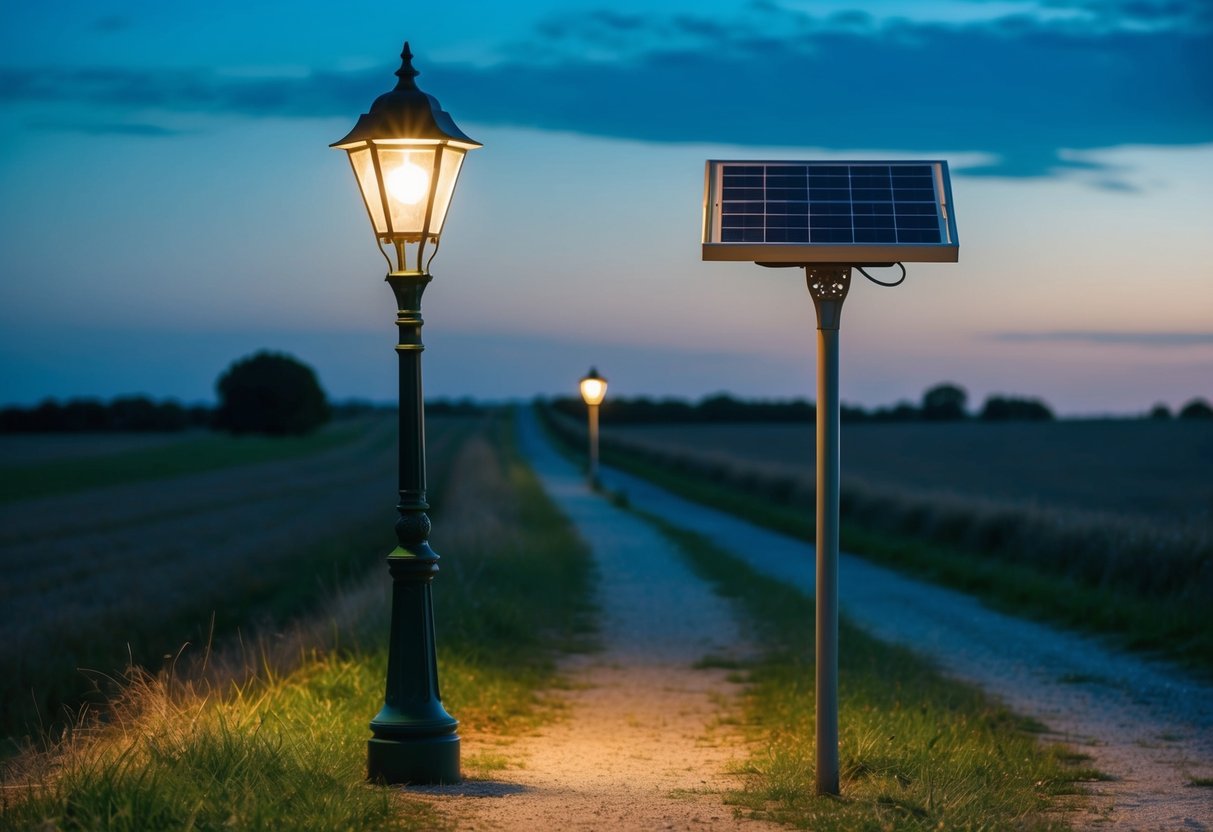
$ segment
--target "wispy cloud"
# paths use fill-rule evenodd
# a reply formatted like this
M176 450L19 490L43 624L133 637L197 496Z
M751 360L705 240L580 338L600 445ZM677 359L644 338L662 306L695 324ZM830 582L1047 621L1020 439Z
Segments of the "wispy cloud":
M56 132L68 132L94 136L107 135L114 135L156 138L173 137L186 134L188 131L148 123L126 122L69 121L50 119L28 121L31 128Z
M739 17L625 14L608 10L559 15L537 24L531 38L494 66L428 64L421 56L422 81L462 120L661 142L692 142L771 146L802 145L841 149L896 148L912 152L977 152L995 160L970 175L1042 176L1100 165L1081 159L1082 152L1124 145L1178 146L1213 142L1213 98L1207 92L1213 73L1213 27L1196 24L1213 16L1206 2L1056 0L1050 5L1068 13L1059 20L1026 14L962 24L877 20L858 15L816 17L768 0L756 0ZM212 72L0 67L0 102L53 103L79 110L174 111L286 117L354 116L385 88L393 66L368 71L311 73L305 77L233 78ZM1086 180L1098 187L1124 190L1127 186L1110 169Z
M1213 332L1164 332L1118 331L1046 331L1042 332L1007 332L992 334L992 338L999 341L1053 343L1058 342L1100 345L1123 345L1165 348L1207 346L1213 345Z
M122 15L112 14L99 17L92 21L90 28L95 32L110 33L124 30L131 26L131 19Z

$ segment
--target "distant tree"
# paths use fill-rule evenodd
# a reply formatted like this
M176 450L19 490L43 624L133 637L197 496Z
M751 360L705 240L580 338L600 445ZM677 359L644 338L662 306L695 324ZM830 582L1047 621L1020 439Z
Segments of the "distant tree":
M0 412L0 432L99 432L122 431L176 431L191 427L208 427L211 420L211 410L201 405L187 409L172 399L157 403L144 396L123 396L106 403L90 398L74 398L62 405L50 398L33 408L9 407Z
M97 399L75 399L68 402L62 409L62 423L58 429L71 432L95 432L110 429L110 421L109 409Z
M147 431L157 429L158 423L157 406L148 398L144 396L117 397L110 405L110 417L112 429L122 431Z
M1151 410L1148 417L1153 420L1171 420L1172 414L1168 406L1164 403L1156 403Z
M1183 419L1198 420L1209 420L1213 419L1213 407L1210 406L1209 402L1202 398L1195 398L1185 404L1179 412L1179 418Z
M714 422L743 421L747 404L742 402L726 393L718 393L704 398L697 406L698 416L704 421Z
M868 412L860 405L849 405L845 403L840 403L840 420L843 422L860 422L867 421L870 417Z
M1005 396L991 396L986 401L980 413L979 418L986 421L1049 421L1055 418L1054 414L1050 408L1039 399Z
M963 388L951 383L943 383L928 389L924 394L922 404L922 415L924 419L934 421L956 420L963 419L966 414L967 393Z
M215 413L215 426L235 434L260 433L272 435L304 434L329 421L330 411L326 396L311 368L286 354L263 351L233 363L217 381L219 405Z

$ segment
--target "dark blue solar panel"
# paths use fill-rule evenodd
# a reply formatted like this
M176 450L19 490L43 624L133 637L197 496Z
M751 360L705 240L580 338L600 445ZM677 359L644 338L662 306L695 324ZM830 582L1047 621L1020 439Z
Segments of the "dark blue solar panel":
M941 240L939 201L933 167L919 164L725 164L721 169L721 242L939 244Z

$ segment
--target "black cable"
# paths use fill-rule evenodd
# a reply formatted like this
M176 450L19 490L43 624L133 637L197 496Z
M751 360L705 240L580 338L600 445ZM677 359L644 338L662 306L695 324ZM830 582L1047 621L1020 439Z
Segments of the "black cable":
M906 278L906 269L903 263L898 262L893 264L901 268L901 274L900 278L893 282L884 282L874 277L870 274L861 266L856 265L855 268L868 279L872 282L883 287L895 287L901 284Z

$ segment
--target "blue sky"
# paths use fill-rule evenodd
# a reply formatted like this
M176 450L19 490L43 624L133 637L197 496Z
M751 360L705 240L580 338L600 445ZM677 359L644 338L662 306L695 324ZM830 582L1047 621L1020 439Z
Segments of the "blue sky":
M0 7L0 402L140 392L194 401L212 398L214 379L231 360L257 348L285 349L314 365L333 396L394 397L392 302L347 163L329 147L393 80L402 40L412 41L422 88L438 97L464 130L485 144L465 165L425 303L427 392L493 398L573 391L577 377L596 363L618 394L812 396L814 317L804 284L794 273L698 259L703 161L708 158L948 158L953 168L961 263L915 267L897 290L857 283L843 313L843 400L872 405L913 397L940 379L960 382L978 400L992 392L1040 395L1066 413L1128 412L1213 394L1213 11L1201 0L874 2L549 2L410 4L93 2Z

